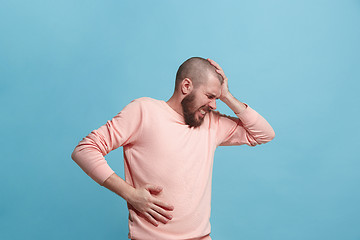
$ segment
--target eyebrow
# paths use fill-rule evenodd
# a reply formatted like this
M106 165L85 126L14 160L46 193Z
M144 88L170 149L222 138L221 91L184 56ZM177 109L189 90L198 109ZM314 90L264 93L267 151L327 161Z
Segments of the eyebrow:
M206 94L210 97L218 99L220 98L215 96L217 95L210 93Z

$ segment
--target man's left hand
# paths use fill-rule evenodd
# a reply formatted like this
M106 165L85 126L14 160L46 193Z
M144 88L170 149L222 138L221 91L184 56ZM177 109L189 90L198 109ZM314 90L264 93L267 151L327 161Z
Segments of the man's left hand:
M246 105L235 98L229 91L228 84L228 80L224 73L224 72L220 66L214 61L210 59L207 59L210 63L212 65L216 68L216 72L221 75L224 81L221 87L221 94L219 98L222 101L229 107L233 110L235 114L239 114L245 110L246 109Z
M223 70L220 66L220 65L215 62L215 61L211 59L207 59L211 64L212 65L216 68L216 72L222 76L223 80L224 80L222 85L221 92L220 100L224 101L228 96L230 94L228 86L228 79L225 74Z

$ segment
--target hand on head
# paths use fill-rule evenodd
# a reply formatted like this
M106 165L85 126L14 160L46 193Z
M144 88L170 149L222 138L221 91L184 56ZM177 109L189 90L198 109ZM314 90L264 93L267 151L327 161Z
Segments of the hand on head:
M213 60L208 58L207 60L209 61L211 65L212 65L216 68L216 72L222 77L224 81L222 85L220 100L226 99L224 98L229 94L228 81L228 80L223 70L218 63L217 63Z

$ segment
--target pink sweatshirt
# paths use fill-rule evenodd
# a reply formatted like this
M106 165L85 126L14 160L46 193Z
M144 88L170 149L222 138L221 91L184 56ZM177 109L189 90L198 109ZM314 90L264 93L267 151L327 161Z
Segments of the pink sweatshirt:
M184 119L164 101L144 97L133 101L112 119L98 129L94 130L79 143L72 154L73 160L93 179L101 185L114 172L107 163L103 156L123 145L125 170L125 181L136 188L143 186L148 183L163 186L163 191L157 197L175 207L172 212L173 218L166 224L160 223L157 228L140 216L129 206L129 237L136 239L187 239L201 237L210 234L211 186L212 172L214 153L217 146L246 144L252 146L268 142L274 138L275 134L272 128L264 118L246 104L247 108L234 119L214 111L207 114L202 125L198 128L190 128L184 123Z

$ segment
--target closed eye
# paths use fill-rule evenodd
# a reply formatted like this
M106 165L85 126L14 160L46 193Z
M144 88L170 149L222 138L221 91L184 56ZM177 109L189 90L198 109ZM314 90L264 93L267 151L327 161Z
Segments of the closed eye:
M215 99L217 97L213 95L208 95L206 96L210 99Z

